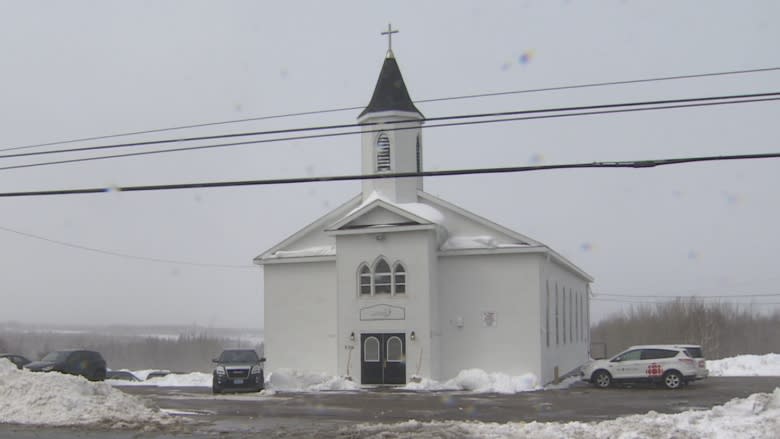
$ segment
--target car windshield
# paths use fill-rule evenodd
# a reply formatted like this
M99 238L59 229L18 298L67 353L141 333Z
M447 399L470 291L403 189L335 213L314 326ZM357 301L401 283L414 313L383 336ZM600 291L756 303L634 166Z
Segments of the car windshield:
M255 351L248 350L243 350L239 351L223 351L220 357L220 362L227 363L250 362L258 362L258 357Z
M56 351L50 353L43 357L41 361L55 363L64 361L68 356L70 352L66 351Z

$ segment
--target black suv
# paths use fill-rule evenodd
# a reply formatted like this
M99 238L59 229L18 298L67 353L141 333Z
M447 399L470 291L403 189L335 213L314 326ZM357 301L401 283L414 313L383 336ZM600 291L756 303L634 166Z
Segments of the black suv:
M237 391L241 390L246 391L261 391L264 387L264 375L262 363L265 362L265 358L259 358L256 352L250 349L234 349L230 350L224 350L219 357L212 360L217 365L213 372L212 392L215 394L221 393L226 390Z
M91 381L103 381L106 377L106 363L100 353L94 351L84 350L62 350L49 353L39 361L32 362L24 366L27 370L38 372L45 372L54 371L74 375L79 375L84 377Z

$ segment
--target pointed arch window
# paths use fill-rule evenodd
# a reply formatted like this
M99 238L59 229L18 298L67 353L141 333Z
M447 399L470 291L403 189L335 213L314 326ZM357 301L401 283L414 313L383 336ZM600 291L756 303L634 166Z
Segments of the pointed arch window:
M388 263L384 259L380 259L375 265L374 274L374 294L390 294L392 289L392 281L390 267Z
M359 290L361 295L371 295L371 278L372 276L370 268L367 265L363 264L359 271Z
M380 133L377 138L376 145L376 168L377 172L391 171L390 146L390 141L388 136L384 133Z
M385 258L381 257L374 262L372 270L370 265L364 262L358 267L357 274L358 294L362 297L378 295L405 295L407 291L407 272L403 262L394 262L392 268Z
M404 266L400 263L396 263L393 269L393 288L395 294L405 294L406 290L406 272Z

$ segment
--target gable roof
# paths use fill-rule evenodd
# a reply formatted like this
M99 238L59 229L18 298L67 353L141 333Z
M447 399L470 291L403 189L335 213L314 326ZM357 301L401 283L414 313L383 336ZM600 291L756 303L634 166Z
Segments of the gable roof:
M425 118L422 114L414 105L410 97L402 76L398 65L393 55L389 52L383 63L372 97L368 105L359 115L358 119L369 113L388 111L403 111L417 113L421 118Z
M432 230L436 232L439 256L454 256L474 254L511 253L544 253L589 281L593 281L592 277L562 256L544 244L425 192L418 191L418 203L394 203L373 193L364 201L360 194L323 216L254 259L255 264L282 262L313 262L334 259L337 253L336 236L346 234L397 232L416 230Z
M360 205L362 196L357 195L346 202L303 228L274 246L254 258L253 263L262 264L266 261L276 259L286 258L322 256L335 256L335 239L323 233L323 229L329 224L353 210ZM327 249L333 249L329 253Z

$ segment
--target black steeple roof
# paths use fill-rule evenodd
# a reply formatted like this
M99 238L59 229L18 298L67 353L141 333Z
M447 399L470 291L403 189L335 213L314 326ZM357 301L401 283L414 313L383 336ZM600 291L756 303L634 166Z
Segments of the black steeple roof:
M420 111L415 107L410 97L401 74L399 67L393 55L392 51L389 51L385 59L371 100L367 107L360 113L359 118L369 113L385 111L405 111L418 113L422 117L424 117Z

